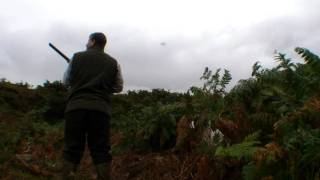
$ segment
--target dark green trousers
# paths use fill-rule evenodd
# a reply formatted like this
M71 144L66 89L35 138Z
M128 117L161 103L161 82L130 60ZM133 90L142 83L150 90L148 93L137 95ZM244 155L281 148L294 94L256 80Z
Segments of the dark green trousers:
M63 154L64 159L75 164L79 164L82 158L86 143L87 142L93 162L96 165L103 163L111 163L112 158L109 152L110 150L110 116L107 114L102 112L90 110L75 110L69 112L65 114L65 127L64 136L65 144Z

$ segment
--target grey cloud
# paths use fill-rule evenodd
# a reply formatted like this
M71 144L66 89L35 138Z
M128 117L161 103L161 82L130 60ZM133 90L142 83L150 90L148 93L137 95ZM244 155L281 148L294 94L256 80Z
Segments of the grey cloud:
M298 16L273 19L256 24L244 29L228 29L222 32L213 34L209 32L197 38L179 36L155 37L141 30L119 25L104 27L91 27L71 25L60 23L52 24L51 28L44 30L31 29L18 32L6 31L5 25L1 25L0 50L1 59L0 64L0 75L14 81L23 81L38 84L47 79L52 80L60 80L67 65L60 57L46 45L50 41L54 43L71 57L74 52L84 50L88 35L94 31L104 31L108 37L108 43L106 51L120 61L123 71L126 89L137 88L149 89L154 88L163 88L175 91L186 90L193 85L202 85L199 79L206 65L214 70L221 67L230 70L233 77L232 86L240 79L248 78L251 72L251 67L255 61L261 61L263 65L270 66L274 64L272 57L275 49L294 57L293 47L300 46L308 48L315 52L319 52L318 43L320 39L317 35L320 28L320 23L317 19L320 14L310 4L310 10L303 12Z

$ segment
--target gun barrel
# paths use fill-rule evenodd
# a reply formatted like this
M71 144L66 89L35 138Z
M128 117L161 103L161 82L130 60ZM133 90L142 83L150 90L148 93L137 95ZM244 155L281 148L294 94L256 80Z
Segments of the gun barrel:
M51 43L49 43L49 46L53 49L67 61L68 64L70 61L70 59L58 49Z

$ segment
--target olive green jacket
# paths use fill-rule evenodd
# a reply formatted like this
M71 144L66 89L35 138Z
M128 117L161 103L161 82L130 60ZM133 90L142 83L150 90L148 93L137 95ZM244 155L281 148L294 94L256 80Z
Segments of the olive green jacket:
M94 110L104 112L108 114L110 113L110 97L113 93L117 93L122 91L123 87L123 81L121 73L120 66L116 60L107 54L101 49L95 48L91 48L86 51L75 53L72 59L64 76L63 82L65 86L67 86L69 90L69 94L67 106L65 111L66 113L70 111L79 109Z

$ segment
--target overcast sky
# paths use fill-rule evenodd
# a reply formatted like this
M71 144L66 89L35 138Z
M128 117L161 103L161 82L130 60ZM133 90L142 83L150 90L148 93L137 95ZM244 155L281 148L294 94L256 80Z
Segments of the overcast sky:
M122 68L126 89L139 89L162 88L174 91L184 91L194 85L201 85L199 78L207 65L210 69L225 68L230 70L233 78L231 86L239 80L250 77L252 64L259 60L265 68L274 65L273 52L277 50L288 54L295 59L293 49L298 46L307 48L316 53L320 52L319 45L320 37L318 33L320 29L320 0L187 0L86 0L14 0L6 1L2 0L0 8L0 78L5 78L13 82L27 82L35 85L41 84L46 80L60 80L67 66L66 62L48 46L48 42L52 42L70 57L76 52L85 50L85 45L89 34L96 31L104 32L109 40L105 51L118 60Z

